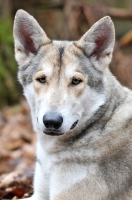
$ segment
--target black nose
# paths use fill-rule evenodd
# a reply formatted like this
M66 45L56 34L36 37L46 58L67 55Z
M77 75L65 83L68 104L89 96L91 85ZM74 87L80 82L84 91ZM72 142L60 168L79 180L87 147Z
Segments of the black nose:
M50 112L46 114L45 114L43 118L43 122L46 128L51 128L52 130L52 128L56 129L60 128L63 122L63 119L61 115L57 113Z

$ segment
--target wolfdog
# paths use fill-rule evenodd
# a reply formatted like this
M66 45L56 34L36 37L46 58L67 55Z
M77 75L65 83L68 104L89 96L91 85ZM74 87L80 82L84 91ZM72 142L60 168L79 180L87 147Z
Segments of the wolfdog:
M16 15L14 24L15 58L19 65L18 78L23 87L24 92L30 107L32 120L34 129L37 135L37 151L36 155L37 159L35 167L34 186L34 194L28 199L35 200L132 200L132 91L122 86L111 73L108 66L111 61L114 45L115 35L114 26L112 20L107 16L101 19L97 22L77 41L64 41L50 40L35 19L25 11L19 10Z

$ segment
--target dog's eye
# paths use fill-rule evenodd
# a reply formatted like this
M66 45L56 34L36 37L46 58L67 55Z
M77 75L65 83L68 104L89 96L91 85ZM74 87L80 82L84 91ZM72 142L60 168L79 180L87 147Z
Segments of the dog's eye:
M73 77L71 84L72 85L74 86L79 84L83 81L81 79Z
M46 83L46 77L39 77L41 78L37 78L36 80L41 83L43 84Z

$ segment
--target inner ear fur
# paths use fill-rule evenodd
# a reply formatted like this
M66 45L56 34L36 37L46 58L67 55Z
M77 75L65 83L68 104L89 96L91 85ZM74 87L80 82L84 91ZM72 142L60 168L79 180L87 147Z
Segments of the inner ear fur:
M21 63L22 60L26 59L26 55L28 57L30 53L32 54L36 54L40 47L43 45L50 43L50 39L48 38L46 34L35 19L29 14L26 11L22 10L18 10L15 17L13 30L14 36L15 46L16 60Z
M108 16L106 16L98 21L83 35L79 41L75 42L75 45L83 50L88 57L94 56L98 61L101 57L109 56L111 54L112 54L115 41L115 34L114 25L110 17Z

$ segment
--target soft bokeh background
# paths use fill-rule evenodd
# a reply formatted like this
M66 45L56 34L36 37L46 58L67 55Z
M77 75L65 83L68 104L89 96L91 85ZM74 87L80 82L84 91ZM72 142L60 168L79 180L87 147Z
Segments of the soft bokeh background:
M14 49L12 28L15 14L18 9L24 9L36 18L47 34L51 39L78 40L82 35L87 30L98 20L106 15L110 15L115 25L116 35L116 43L112 62L110 65L110 69L112 72L122 84L132 89L132 0L75 0L7 0L0 0L0 200L9 199L15 200L18 198L27 197L31 195L33 191L32 186L32 181L35 159L35 151L36 137L33 132L31 122L28 105L22 96L22 89L17 80L17 65L14 58Z

